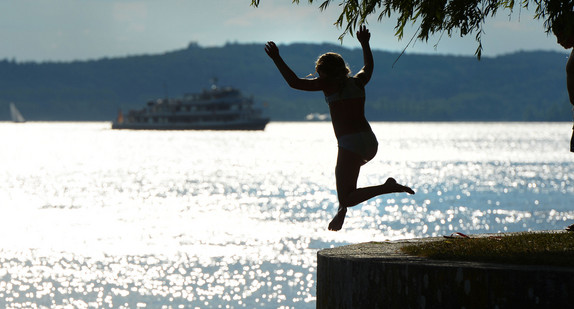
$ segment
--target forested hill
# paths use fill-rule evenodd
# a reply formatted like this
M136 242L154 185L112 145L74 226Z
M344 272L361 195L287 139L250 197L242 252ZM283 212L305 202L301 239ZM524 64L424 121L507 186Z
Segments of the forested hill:
M235 86L248 95L253 95L258 103L273 120L303 120L305 115L313 112L326 113L328 109L322 94L296 91L288 87L260 44L228 44L222 47L202 47L193 43L185 49L154 55L142 55L84 61L31 63L0 60L0 120L9 120L9 102L15 102L24 116L30 120L112 120L120 109L141 108L149 100L165 96L176 97L210 87L210 79L217 76L220 86ZM565 86L565 73L566 53L548 52L521 52L492 58L484 57L479 61L474 57L405 54L393 65L399 54L374 50L375 72L367 88L367 116L371 120L423 121L567 121L572 119ZM314 71L314 62L319 55L328 51L341 52L355 73L362 65L362 53L360 49L345 49L338 45L320 44L293 44L280 47L281 55L299 76L306 76Z

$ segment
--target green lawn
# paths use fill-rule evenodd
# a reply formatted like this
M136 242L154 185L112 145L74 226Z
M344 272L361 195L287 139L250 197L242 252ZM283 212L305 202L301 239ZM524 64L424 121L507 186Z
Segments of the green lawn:
M404 246L401 250L407 254L425 257L432 259L485 262L526 265L542 265L574 267L574 232L526 232L517 234L485 237L452 238L420 244Z

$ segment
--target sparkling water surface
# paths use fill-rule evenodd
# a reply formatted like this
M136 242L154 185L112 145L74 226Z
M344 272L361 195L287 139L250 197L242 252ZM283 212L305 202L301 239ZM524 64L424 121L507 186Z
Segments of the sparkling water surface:
M484 233L561 229L574 222L573 154L569 152L570 123L372 123L381 147L375 159L362 168L359 186L381 184L390 176L418 192L414 195L392 194L375 198L349 210L343 230L330 233L326 228L337 208L334 174L337 147L330 123L270 123L263 132L161 131L111 131L109 123L52 123L30 122L22 124L0 123L0 138L3 142L0 158L0 308L315 308L316 252L321 249L352 243L445 235L455 232Z

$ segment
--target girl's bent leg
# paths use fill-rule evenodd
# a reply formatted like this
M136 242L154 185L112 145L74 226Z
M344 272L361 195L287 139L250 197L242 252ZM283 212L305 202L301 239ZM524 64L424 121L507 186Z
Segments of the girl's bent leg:
M416 194L410 187L398 184L394 178L390 177L386 181L385 183L381 185L361 188L356 189L348 194L344 199L344 205L347 207L352 207L379 195L387 194L392 193L401 193L403 192L411 194Z
M345 204L341 202L337 213L330 223L328 229L333 231L337 231L341 229L347 212L347 208L354 206L376 196L384 194L405 192L411 194L415 194L415 192L409 187L398 184L394 178L388 178L384 185L362 188L357 189L349 194L346 199Z
M397 183L394 178L388 178L386 182L382 185L360 188L356 188L361 165L364 163L359 156L347 150L339 148L337 163L335 174L336 175L337 191L339 203L339 208L336 215L329 224L329 230L337 231L341 229L347 212L347 207L355 206L363 202L376 196L384 194L405 192L411 194L415 193L411 188Z

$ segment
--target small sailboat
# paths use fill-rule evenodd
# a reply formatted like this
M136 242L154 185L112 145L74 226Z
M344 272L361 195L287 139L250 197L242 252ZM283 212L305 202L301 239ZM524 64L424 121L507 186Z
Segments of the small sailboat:
M11 117L13 122L21 123L26 122L26 121L22 115L16 107L14 103L10 103L10 109Z

